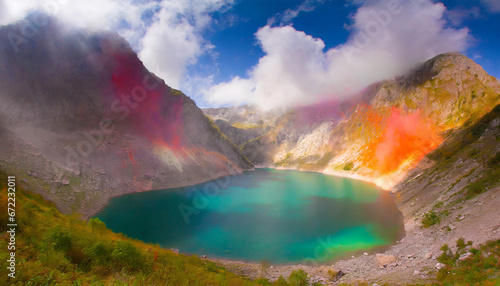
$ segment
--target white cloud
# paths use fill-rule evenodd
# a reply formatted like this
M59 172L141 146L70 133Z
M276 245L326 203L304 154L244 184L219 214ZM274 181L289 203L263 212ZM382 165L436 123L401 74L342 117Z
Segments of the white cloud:
M487 6L490 11L491 12L496 13L500 12L500 1L498 0L482 0L483 3Z
M300 12L310 12L314 10L318 4L324 3L327 0L306 0L293 9L286 9L286 10L282 12L277 14L273 17L268 20L268 25L274 25L275 23L284 24L288 24L292 22L292 20L299 16Z
M134 49L139 52L139 56L149 70L154 72L174 88L178 88L185 75L186 68L189 64L194 64L199 56L213 47L210 43L204 40L200 33L211 23L210 13L231 5L234 0L179 0L148 1L92 0L79 1L75 0L51 0L47 1L37 0L0 0L0 25L8 24L21 19L29 12L35 10L44 11L73 26L77 26L95 30L116 30L129 41ZM151 23L144 21L141 17L145 11L153 11Z
M347 43L324 52L324 41L312 37L289 26L283 27L274 27L266 26L255 34L266 54L251 71L246 79L236 78L231 82L218 84L210 88L205 94L207 100L217 105L250 103L269 108L315 103L326 99L341 99L358 92L373 82L394 77L407 71L416 65L438 54L453 51L462 51L466 49L469 38L469 29L458 29L446 28L444 17L446 10L443 4L424 0L404 1L394 0L389 1L375 0L364 2L353 17L352 33Z
M185 76L186 67L195 63L197 58L202 54L214 48L213 45L203 39L200 32L212 22L209 13L220 9L233 2L228 0L195 0L193 1L168 1L162 3L162 9L157 17L157 21L149 28L143 39L143 48L139 54L140 58L149 69L167 81L168 84L175 88L179 88L184 80Z

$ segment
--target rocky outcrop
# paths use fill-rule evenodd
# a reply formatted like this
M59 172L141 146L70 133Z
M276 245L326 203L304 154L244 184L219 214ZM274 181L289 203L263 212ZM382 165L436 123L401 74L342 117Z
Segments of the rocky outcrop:
M163 81L147 70L125 40L115 33L92 33L70 30L49 19L47 25L37 30L37 34L14 48L9 41L0 41L0 131L0 139L3 145L0 151L0 166L58 205L63 212L75 211L88 216L104 205L108 198L125 193L190 185L253 168L253 166L202 112L191 99L181 92L172 89ZM15 25L0 27L0 37L7 39L17 30Z

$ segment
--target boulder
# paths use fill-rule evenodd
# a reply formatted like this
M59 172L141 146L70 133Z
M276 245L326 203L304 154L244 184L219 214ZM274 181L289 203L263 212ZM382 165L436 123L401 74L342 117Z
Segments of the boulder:
M387 266L387 265L396 261L396 257L392 255L381 254L377 254L376 256L377 264L380 266Z

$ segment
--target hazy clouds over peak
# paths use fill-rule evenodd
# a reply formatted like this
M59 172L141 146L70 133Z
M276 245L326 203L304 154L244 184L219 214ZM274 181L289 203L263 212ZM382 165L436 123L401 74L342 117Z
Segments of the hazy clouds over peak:
M0 25L5 25L22 19L30 12L37 10L57 18L64 23L77 27L93 30L116 30L129 41L134 49L139 53L141 59L150 70L160 76L170 85L175 88L179 88L185 76L185 70L188 65L195 63L198 56L214 47L200 35L210 24L212 20L209 14L232 4L234 0L190 0L182 1L174 0L152 1L88 0L83 1L71 0L51 0L47 1L37 0L0 0Z
M258 64L250 71L247 78L236 78L231 81L212 86L205 94L208 101L216 105L249 103L268 108L309 104L328 99L341 99L358 92L370 84L382 80L391 78L407 71L419 63L445 52L462 51L466 49L470 37L468 29L455 29L446 27L444 17L447 8L441 3L434 3L429 0L401 1L396 0L390 1L374 0L364 2L353 17L352 34L346 43L325 51L323 41L296 30L292 26L278 27L265 26L256 33L256 37L266 55L260 59Z
M283 26L305 13L312 13L318 6L334 2L325 0L304 0L297 5L272 16L265 27L255 28L255 38L264 54L253 67L238 65L238 69L249 70L245 76L235 77L227 82L213 82L217 74L217 48L208 40L206 31L215 23L214 13L227 10L238 4L233 0L175 0L151 1L89 0L84 1L68 0L0 0L0 24L7 24L22 19L26 14L35 9L44 11L71 25L92 30L115 30L128 40L147 68L162 78L173 88L181 88L202 102L212 106L250 103L268 108L316 103L325 99L342 99L355 93L373 82L391 78L440 53L465 50L470 42L469 30L465 28L454 28L446 23L447 8L443 4L428 0L350 0L360 7L353 13L349 30L351 34L346 42L326 51L324 41L293 28L293 24ZM208 54L214 54L212 74L200 73L187 74L188 67L195 65L200 57ZM482 0L493 12L498 1ZM232 54L223 60L231 62L239 56ZM233 38L225 40L228 45L233 46Z

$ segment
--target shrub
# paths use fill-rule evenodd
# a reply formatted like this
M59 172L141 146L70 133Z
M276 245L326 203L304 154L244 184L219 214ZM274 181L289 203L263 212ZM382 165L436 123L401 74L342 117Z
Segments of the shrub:
M354 166L354 163L352 162L348 162L343 168L344 171L351 171Z
M72 263L77 265L86 270L88 270L88 266L90 265L90 261L88 256L79 248L75 246L73 246L68 250L66 254L69 259Z
M439 224L441 220L440 216L435 212L433 211L431 211L424 214L424 218L422 219L422 223L425 228L427 228L436 224Z
M72 246L72 241L70 233L65 230L62 226L56 226L48 230L45 236L45 242L53 248L53 249L62 251L66 252L69 251Z
M100 218L94 218L89 220L88 225L89 225L91 229L93 234L97 234L101 235L104 234L107 229L105 223L100 220L98 219Z
M143 267L143 263L144 261L142 256L138 249L134 245L128 241L117 241L115 244L115 248L111 254L112 257L120 266L129 268L133 270L138 270Z
M444 252L438 257L438 261L447 266L439 270L436 279L443 284L440 285L496 285L498 282L498 275L500 267L500 240L490 241L477 248L472 248L472 241L466 243L462 237L457 242L457 250L454 254L446 244L440 249ZM468 252L467 256L461 256Z
M301 269L302 270L296 270L292 272L288 279L288 282L293 286L306 286L309 284L309 280L308 275L305 271Z
M341 270L339 270L329 269L328 272L329 279L334 282L335 282L341 278L341 277L345 275Z
M278 286L287 286L289 285L285 278L281 275L280 276L273 284L273 285Z
M90 255L93 260L100 264L107 264L111 259L111 254L113 250L112 246L109 245L101 241L99 241L92 246L90 250Z
M263 278L259 278L252 281L259 285L271 285L268 279Z
M488 165L492 167L496 167L500 165L500 152L498 152L493 158L489 160Z

